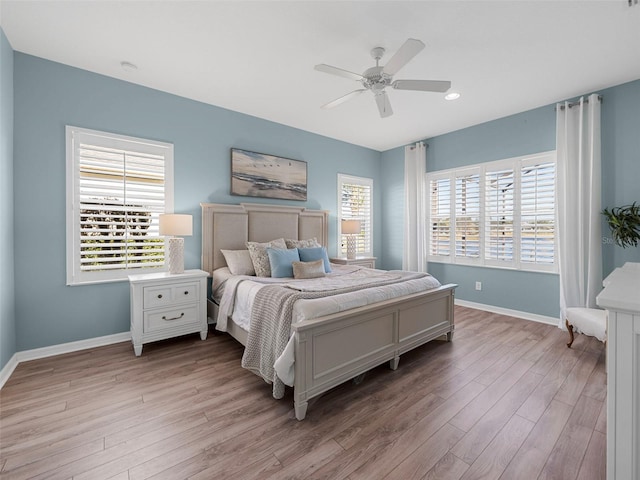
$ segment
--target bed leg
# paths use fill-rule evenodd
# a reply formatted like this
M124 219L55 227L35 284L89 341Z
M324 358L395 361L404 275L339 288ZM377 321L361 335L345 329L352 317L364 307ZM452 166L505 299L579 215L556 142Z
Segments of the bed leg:
M398 368L400 358L399 356L395 356L394 358L390 360L390 369L395 370Z
M296 419L299 421L303 420L305 418L308 405L308 402L300 402L294 401L294 407Z

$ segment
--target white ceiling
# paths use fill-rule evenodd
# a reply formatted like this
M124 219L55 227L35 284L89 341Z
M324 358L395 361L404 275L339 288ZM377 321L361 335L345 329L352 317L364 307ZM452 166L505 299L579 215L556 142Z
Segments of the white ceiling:
M640 4L629 8L627 0L579 1L294 1L116 1L0 0L0 22L14 50L128 81L381 151L419 140L640 78ZM313 70L314 64L325 63L359 73L375 64L369 53L373 46L384 46L388 52L381 65L410 37L419 39L428 45L394 78L452 80L452 89L462 94L458 101L445 101L442 94L387 89L395 114L381 120L371 91L330 110L322 110L318 107L361 86L353 81ZM138 65L136 72L125 72L119 64L124 60Z

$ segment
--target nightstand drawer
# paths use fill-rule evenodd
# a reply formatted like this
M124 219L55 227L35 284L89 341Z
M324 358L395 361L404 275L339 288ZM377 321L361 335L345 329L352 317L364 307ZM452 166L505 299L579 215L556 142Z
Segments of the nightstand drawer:
M147 333L185 325L199 322L198 315L198 305L187 305L182 308L174 308L155 311L144 312L144 333Z
M198 284L190 283L184 283L186 284L159 286L155 287L145 287L143 290L143 309L166 306L178 303L182 303L197 302L199 298L198 291Z

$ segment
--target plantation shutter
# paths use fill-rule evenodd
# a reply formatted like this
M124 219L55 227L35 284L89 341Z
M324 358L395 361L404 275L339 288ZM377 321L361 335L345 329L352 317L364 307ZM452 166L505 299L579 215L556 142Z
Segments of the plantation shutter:
M343 175L339 175L339 184L340 206L339 225L341 224L340 220L360 220L361 224L361 230L360 234L355 235L356 245L356 254L359 256L370 256L373 254L372 239L372 205L373 183L372 179ZM347 251L346 244L346 235L340 234L341 238L340 247L339 251L341 256L346 256Z
M166 194L169 184L167 175L170 165L165 144L159 146L135 141L126 137L110 136L89 131L75 131L73 135L73 158L74 190L72 194L73 238L74 247L71 284L126 278L127 274L143 269L163 267L165 259L165 239L159 235L159 215L172 209L171 196Z
M431 179L429 185L430 209L429 255L434 256L449 256L451 245L451 220L450 216L451 210L450 206L451 200L451 182L449 178Z
M555 230L554 226L555 212L555 165L554 162L526 165L521 166L521 231L520 262L553 265L555 257Z
M455 196L455 253L456 257L479 258L480 254L480 176L479 173L455 176Z
M502 169L493 171L486 171L485 176L485 259L503 262L513 262L514 204L515 178L513 169Z

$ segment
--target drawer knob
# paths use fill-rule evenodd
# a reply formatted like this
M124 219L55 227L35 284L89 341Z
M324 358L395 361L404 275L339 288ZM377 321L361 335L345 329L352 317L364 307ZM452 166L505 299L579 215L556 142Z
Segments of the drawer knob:
M158 294L157 298L160 299L164 296L162 294Z
M166 316L162 316L162 319L166 321L176 320L182 318L184 316L184 312L182 312L179 316L168 318Z
M184 295L188 295L190 293L188 291L184 291Z

